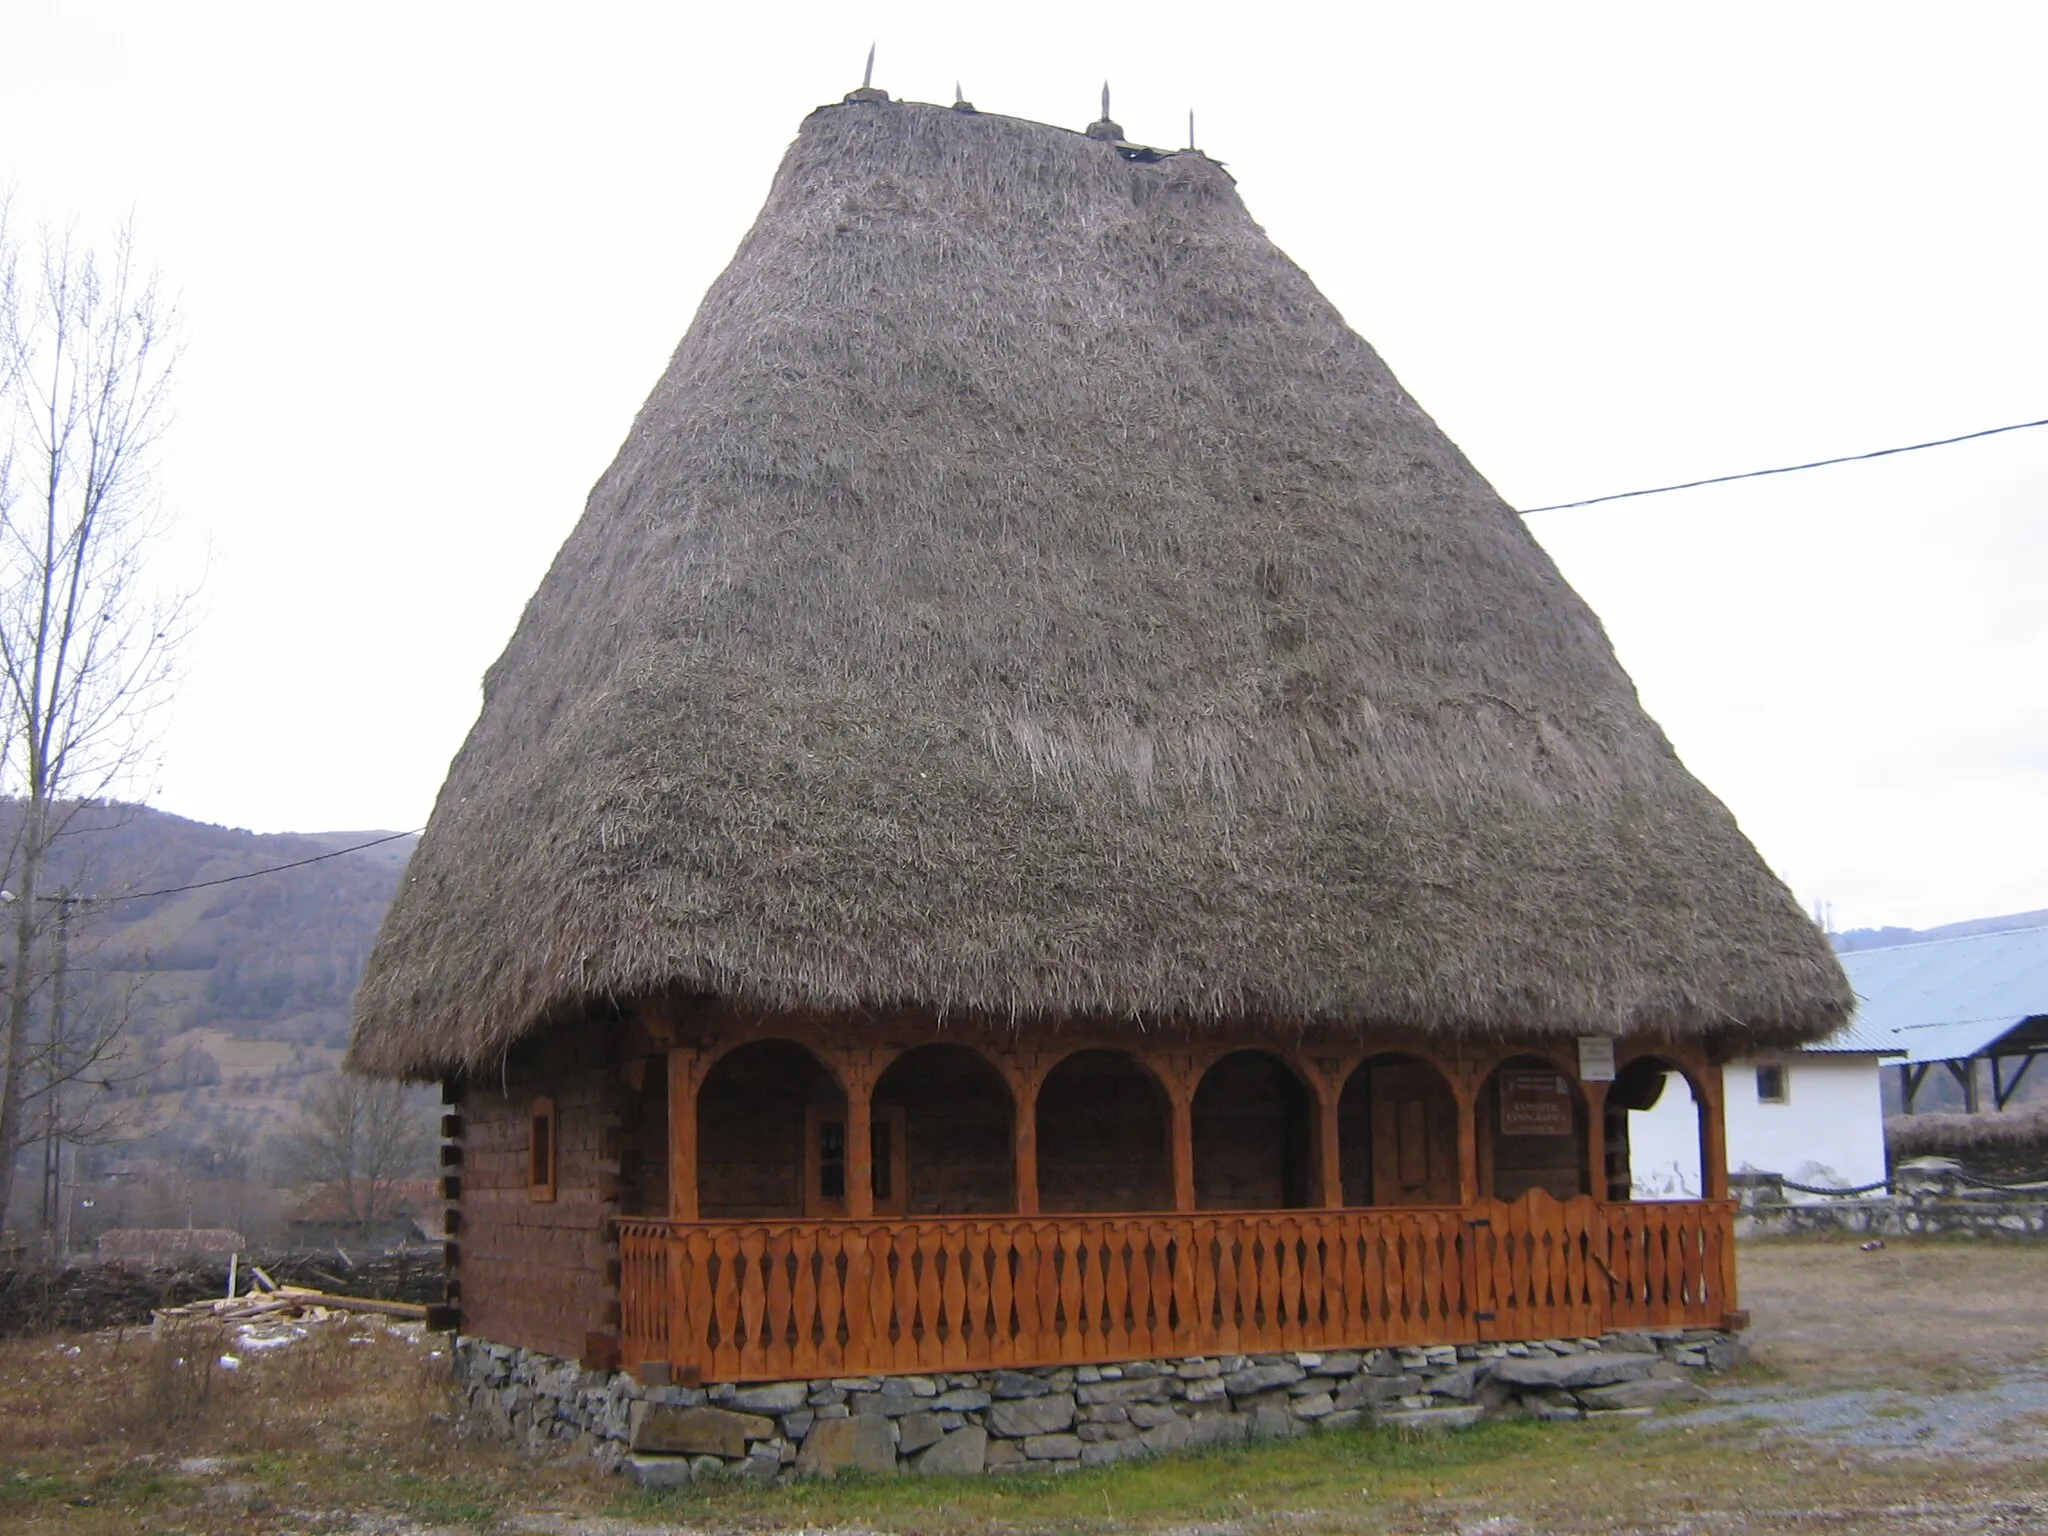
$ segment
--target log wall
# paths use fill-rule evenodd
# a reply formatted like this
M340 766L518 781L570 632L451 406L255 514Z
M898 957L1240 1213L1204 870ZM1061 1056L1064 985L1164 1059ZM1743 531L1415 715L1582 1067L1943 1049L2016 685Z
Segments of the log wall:
M461 1087L456 1102L460 1117L459 1204L451 1248L451 1298L460 1306L463 1331L575 1360L584 1357L589 1334L616 1328L618 1313L617 1248L611 1218L617 1213L623 1114L613 1040L595 1030L585 1034L553 1033L517 1056L498 1081L471 1080ZM534 1198L529 1159L533 1105L540 1095L552 1099L555 1113L555 1186L552 1200Z

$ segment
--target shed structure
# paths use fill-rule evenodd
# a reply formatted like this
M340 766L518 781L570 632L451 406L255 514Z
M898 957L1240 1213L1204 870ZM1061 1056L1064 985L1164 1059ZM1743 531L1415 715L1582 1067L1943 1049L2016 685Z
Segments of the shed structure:
M1982 1062L1989 1063L1992 1108L2005 1110L2038 1056L2048 1052L2048 924L1988 931L1851 951L1841 957L1858 997L1858 1030L1865 1037L1882 1037L1905 1059L1898 1064L1902 1107L1910 1114L1929 1069L1940 1064L1961 1088L1966 1114L1982 1109Z
M863 91L806 119L755 225L704 304L500 658L370 962L356 1003L355 1066L447 1085L452 1299L467 1333L560 1355L724 1381L1595 1333L1610 1326L1720 1325L1736 1301L1716 1063L1743 1049L1820 1038L1848 1017L1849 991L1817 930L1642 710L1598 623L1509 508L1246 212L1228 172L1206 156ZM1629 1200L1625 1106L1675 1069L1699 1101L1705 1197L1651 1205Z

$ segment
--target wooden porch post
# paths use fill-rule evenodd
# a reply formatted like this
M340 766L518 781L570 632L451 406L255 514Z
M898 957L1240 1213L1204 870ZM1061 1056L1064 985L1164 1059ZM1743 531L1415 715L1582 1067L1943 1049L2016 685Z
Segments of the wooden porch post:
M1578 1085L1584 1097L1587 1118L1585 1144L1585 1155L1587 1167L1587 1193L1598 1202L1609 1199L1607 1180L1605 1101L1609 1085L1604 1082L1582 1082Z
M1725 1080L1723 1067L1709 1056L1699 1075L1699 1101L1702 1193L1705 1199L1725 1199L1729 1191L1724 1112Z
M1325 1209L1342 1208L1346 1202L1343 1189L1339 1113L1341 1087L1327 1075L1318 1074L1314 1080L1317 1094L1318 1164L1318 1203Z
M1451 1083L1458 1110L1458 1159L1460 1204L1468 1208L1476 1204L1480 1197L1481 1186L1477 1118L1478 1097L1484 1090L1484 1078L1475 1078L1473 1071L1467 1070Z
M875 1075L866 1061L849 1052L836 1062L846 1097L846 1165L847 1171L846 1214L851 1218L872 1218L874 1214L873 1188L871 1092Z
M1166 1088L1170 1110L1170 1133L1169 1142L1174 1211L1193 1212L1197 1208L1192 1136L1192 1102L1201 1073L1194 1060L1153 1058L1150 1064Z
M1034 1216L1040 1213L1036 1126L1036 1104L1040 1079L1035 1070L1014 1070L1009 1074L1013 1100L1013 1205L1017 1216Z
M695 1048L677 1047L668 1052L668 1135L669 1145L668 1194L669 1218L678 1221L697 1221L699 1213L698 1120L697 1108L703 1053Z

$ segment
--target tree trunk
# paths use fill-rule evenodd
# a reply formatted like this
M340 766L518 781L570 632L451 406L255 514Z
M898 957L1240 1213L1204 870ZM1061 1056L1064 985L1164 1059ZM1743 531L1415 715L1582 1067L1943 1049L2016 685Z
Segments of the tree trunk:
M4 1070L0 1068L0 1229L4 1229L12 1198L16 1160L22 1142L24 1101L26 1092L29 1023L33 999L37 896L48 808L38 796L32 796L24 809L20 890L15 892L15 939L9 979Z

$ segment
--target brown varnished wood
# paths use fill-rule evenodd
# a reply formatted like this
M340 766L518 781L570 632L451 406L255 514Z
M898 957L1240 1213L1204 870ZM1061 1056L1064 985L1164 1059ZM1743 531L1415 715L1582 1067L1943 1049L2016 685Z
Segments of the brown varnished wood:
M705 1379L776 1379L845 1372L969 1369L1193 1354L1455 1343L1493 1337L1579 1336L1615 1327L1712 1326L1735 1305L1731 1202L1599 1203L1585 1196L1561 1202L1537 1189L1517 1200L1462 1208L1081 1216L710 1223L621 1220L623 1341L626 1363L657 1359L700 1368Z
M670 1220L687 1222L698 1219L698 1140L697 1091L702 1079L702 1051L689 1047L671 1049L667 1056L669 1100L668 1126L669 1156L668 1200Z

